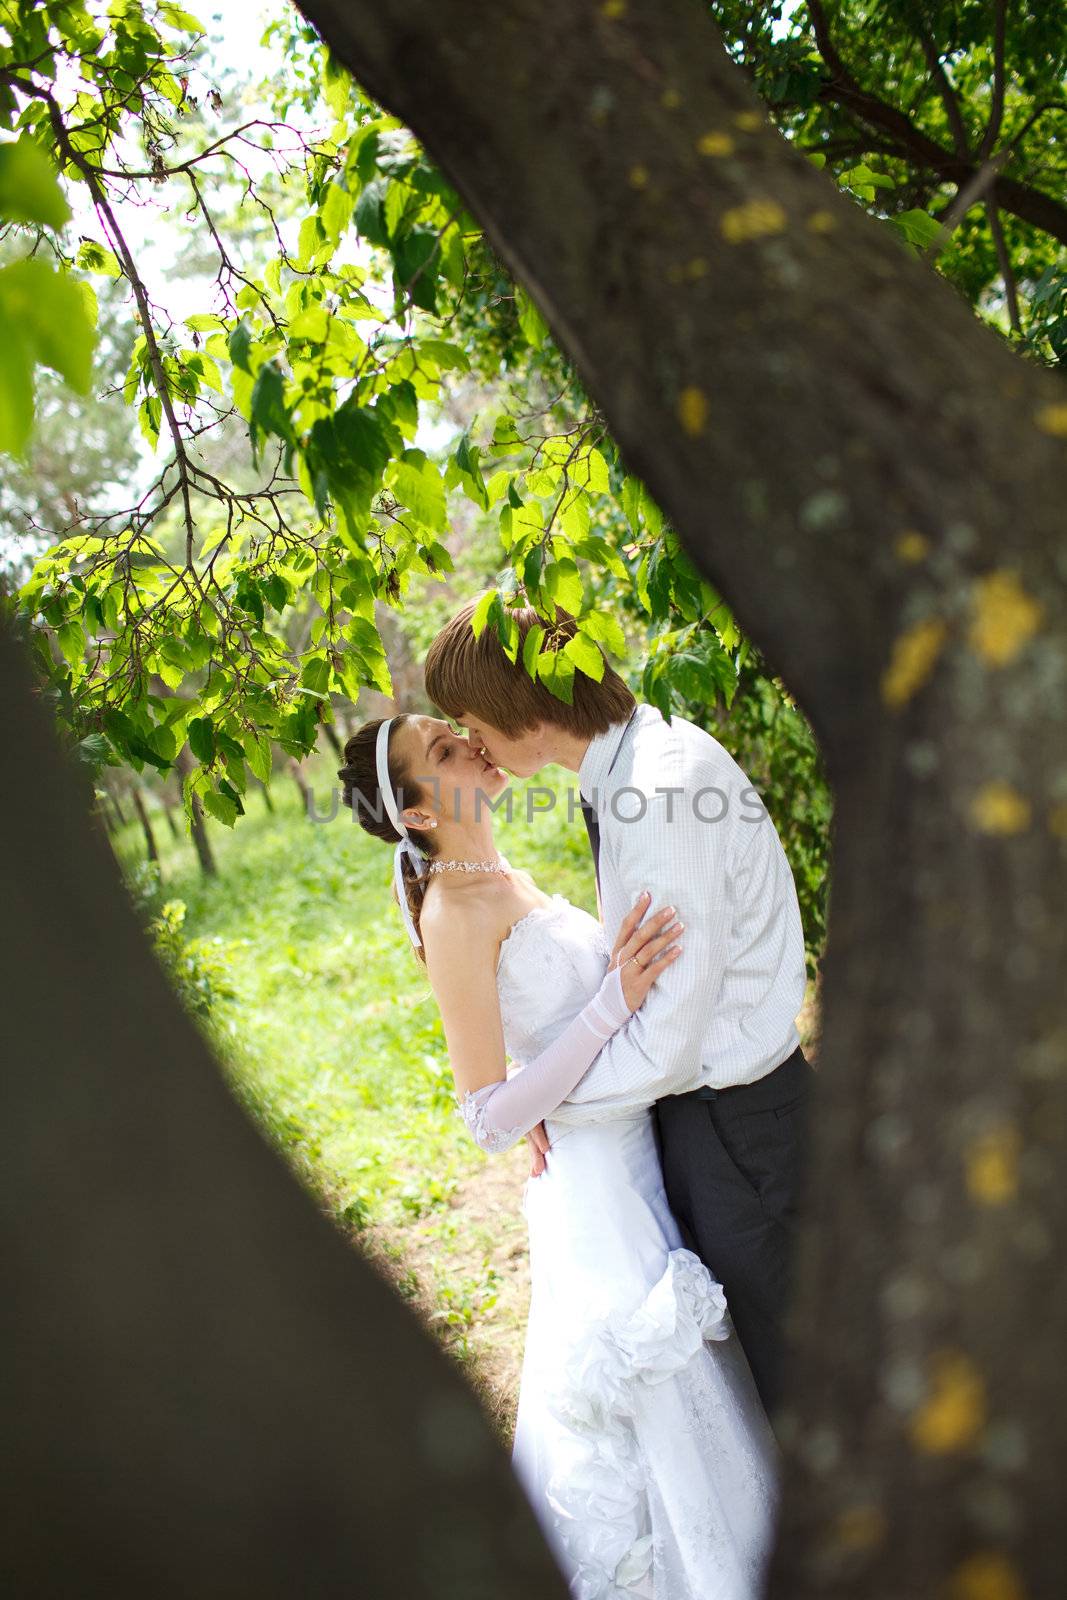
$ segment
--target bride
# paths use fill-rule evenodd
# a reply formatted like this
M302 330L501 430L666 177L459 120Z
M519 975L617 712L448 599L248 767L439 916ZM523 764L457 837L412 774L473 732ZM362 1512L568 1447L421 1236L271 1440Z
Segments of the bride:
M558 894L546 895L495 848L490 805L510 781L444 720L420 714L363 724L345 745L344 799L367 832L394 845L394 893L439 1005L462 1118L482 1149L502 1152L543 1123L546 1169L526 1183L523 1206L530 1236L531 1300L511 1463L577 1600L753 1600L759 1591L775 1510L776 1446L727 1311L723 1290L697 1256L686 1248L665 1198L650 1110L578 1127L552 1123L552 1113L679 953L682 929L669 906L653 910L644 894L627 917L612 948L599 921Z

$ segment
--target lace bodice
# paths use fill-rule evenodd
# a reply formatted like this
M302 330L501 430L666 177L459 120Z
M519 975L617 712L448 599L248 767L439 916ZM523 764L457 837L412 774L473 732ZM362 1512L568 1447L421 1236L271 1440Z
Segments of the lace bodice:
M547 904L535 908L516 923L501 945L497 966L497 985L506 1049L513 1062L522 1063L535 1057L559 1035L601 985L610 960L612 946L600 922L560 894L553 894Z

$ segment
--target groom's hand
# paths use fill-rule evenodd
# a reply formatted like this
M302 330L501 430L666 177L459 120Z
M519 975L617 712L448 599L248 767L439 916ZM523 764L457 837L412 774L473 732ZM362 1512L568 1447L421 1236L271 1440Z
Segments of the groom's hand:
M538 1177L546 1169L545 1154L549 1148L549 1143L543 1121L535 1126L526 1136L530 1146L531 1154L531 1177Z

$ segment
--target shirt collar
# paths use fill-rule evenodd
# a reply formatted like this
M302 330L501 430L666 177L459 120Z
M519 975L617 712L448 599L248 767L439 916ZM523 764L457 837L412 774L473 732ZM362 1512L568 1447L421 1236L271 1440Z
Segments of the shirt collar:
M595 794L599 795L617 759L627 733L631 728L648 719L649 714L659 716L657 708L638 702L628 720L614 723L606 730L593 736L581 761L578 774L580 794L591 802Z

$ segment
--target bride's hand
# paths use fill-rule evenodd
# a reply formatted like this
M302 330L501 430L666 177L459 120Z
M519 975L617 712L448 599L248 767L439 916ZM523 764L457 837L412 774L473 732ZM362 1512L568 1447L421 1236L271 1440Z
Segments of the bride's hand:
M651 898L646 890L621 923L608 968L621 967L621 984L626 1003L631 1012L640 1006L656 980L679 955L681 947L678 941L684 925L675 919L674 907L668 907L642 921Z

